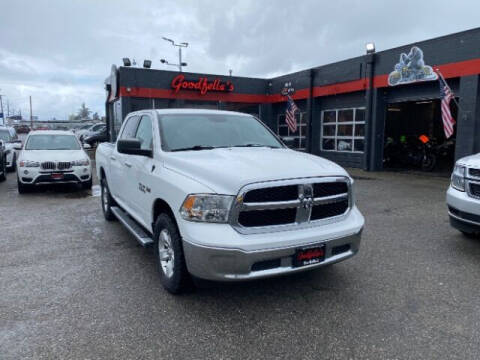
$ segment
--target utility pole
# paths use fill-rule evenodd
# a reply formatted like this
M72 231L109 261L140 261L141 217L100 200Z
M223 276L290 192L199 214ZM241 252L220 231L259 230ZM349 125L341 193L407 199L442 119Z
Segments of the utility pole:
M30 116L31 128L33 131L33 122L32 107L32 100L30 95L29 97L30 111Z
M0 94L0 113L2 116L3 125L5 125L5 115L3 111L3 105L2 96L4 96Z

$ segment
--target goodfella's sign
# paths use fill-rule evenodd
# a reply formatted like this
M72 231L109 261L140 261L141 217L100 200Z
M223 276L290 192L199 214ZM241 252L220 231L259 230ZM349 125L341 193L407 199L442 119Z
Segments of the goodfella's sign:
M202 77L197 80L186 80L184 75L181 74L172 79L171 86L173 89L175 94L182 90L191 90L198 91L201 95L205 95L209 92L234 92L234 84L230 81L223 81L217 78L211 81L206 77Z

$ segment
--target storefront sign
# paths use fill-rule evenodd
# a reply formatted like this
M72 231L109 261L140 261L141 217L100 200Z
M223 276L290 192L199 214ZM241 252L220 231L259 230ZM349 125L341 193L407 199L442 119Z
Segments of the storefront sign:
M217 78L210 82L207 77L202 77L197 80L186 80L184 75L180 74L175 77L171 82L171 86L174 90L174 93L177 93L181 90L194 90L200 92L201 95L204 95L211 91L218 92L234 92L234 84L230 81L223 81Z
M408 54L402 53L400 56L399 62L394 66L394 71L391 72L388 77L388 84L392 86L417 82L422 81L430 81L438 79L438 75L433 70L431 66L425 65L423 57L423 52L419 47L413 46Z

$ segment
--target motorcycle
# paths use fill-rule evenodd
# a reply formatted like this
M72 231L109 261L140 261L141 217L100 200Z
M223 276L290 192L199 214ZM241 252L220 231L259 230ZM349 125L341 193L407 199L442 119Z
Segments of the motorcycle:
M420 137L408 137L402 136L399 142L397 142L392 138L387 138L384 149L384 166L389 167L394 167L398 166L402 167L407 166L407 167L412 166L420 168L424 171L431 171L435 168L437 156L435 155L432 143L428 136L422 134Z

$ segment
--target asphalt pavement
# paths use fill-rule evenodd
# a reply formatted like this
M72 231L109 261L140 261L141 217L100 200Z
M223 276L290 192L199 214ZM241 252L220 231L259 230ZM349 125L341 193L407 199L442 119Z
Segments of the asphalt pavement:
M396 173L367 173L355 170L357 203L367 220L360 252L354 258L327 268L292 276L238 284L216 284L179 296L171 296L160 285L151 249L143 249L119 222L104 222L97 190L92 193L74 188L48 189L25 195L18 195L15 174L10 173L6 182L0 183L0 359L376 359L480 359L480 240L467 239L449 226L445 203L446 178Z

